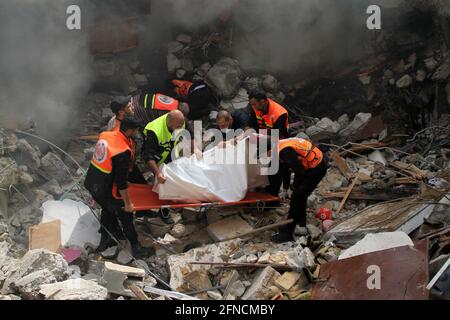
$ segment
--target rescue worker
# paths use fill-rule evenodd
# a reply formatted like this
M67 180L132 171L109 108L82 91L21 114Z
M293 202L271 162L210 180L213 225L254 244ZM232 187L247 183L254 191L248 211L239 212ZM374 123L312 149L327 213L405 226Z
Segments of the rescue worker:
M279 131L279 138L284 139L288 137L288 113L285 108L273 100L268 98L264 93L250 93L249 98L251 106L249 126L257 131L261 129L267 129L267 132L270 136L271 130L278 129Z
M168 163L172 161L171 154L173 149L177 146L178 142L173 135L174 131L178 129L186 129L186 125L184 116L182 112L178 110L174 110L149 123L144 130L145 139L143 151L143 156L145 163L147 163L150 169L159 183L165 183L166 180L159 168L163 163ZM191 135L192 139L192 146L195 153L199 158L201 153L195 145L192 130L188 127L187 129Z
M128 115L133 116L134 112L132 101L132 96L118 96L110 103L110 108L114 115L109 121L107 126L106 131L120 131L120 122L124 117L124 116Z
M177 147L178 147L179 139L173 135L176 129L186 129L186 125L185 118L182 112L178 110L174 110L151 122L145 127L144 132L145 139L143 147L143 159L153 173L155 178L159 183L163 184L167 181L161 170L160 166L164 163L168 163L172 161L172 150ZM192 130L189 126L187 129L191 136L191 148L199 159L201 156L201 151L195 146L194 139L194 135ZM170 224L174 222L170 217L167 210L161 210L161 217L165 223Z
M222 133L224 140L228 140L236 136L237 130L245 130L249 125L249 117L248 113L243 110L238 109L231 113L226 110L222 110L218 112L216 119L216 123ZM229 134L230 130L233 134L231 135Z
M112 246L116 245L115 240L108 234L107 230L117 239L121 240L128 239L131 245L132 253L135 258L141 258L149 255L151 251L150 248L145 248L140 245L138 241L138 237L133 222L133 218L134 206L130 199L128 192L128 175L131 163L135 156L132 149L132 138L136 133L138 129L138 125L134 119L130 117L123 117L120 122L120 130L116 131L106 131L100 134L91 163L88 170L84 185L89 192L102 209L100 221L102 226L100 231L101 235L101 240L97 251L101 252ZM119 225L119 219L122 226Z
M176 94L177 98L183 101L188 103L189 107L189 112L187 116L188 120L198 120L210 114L212 106L217 107L219 103L219 99L213 89L211 88L205 83L201 81L194 82L190 82L185 80L172 80L170 84L174 93Z
M286 172L286 168L293 171L295 176L288 218L294 219L294 223L281 227L278 232L272 236L272 241L277 242L283 242L292 241L294 232L296 225L300 225L299 233L304 235L307 234L306 225L306 221L307 215L306 211L307 205L307 200L310 195L325 176L328 168L328 164L325 154L310 141L302 138L295 137L278 141L278 150L280 169L277 175L269 176L272 190L279 190L281 184L283 172Z
M148 94L143 94L133 97L134 103L134 113L135 117L144 127L150 122L158 118L171 111L176 110L180 110L186 117L189 113L189 107L187 103L180 101L168 96L158 93L153 94L147 93Z

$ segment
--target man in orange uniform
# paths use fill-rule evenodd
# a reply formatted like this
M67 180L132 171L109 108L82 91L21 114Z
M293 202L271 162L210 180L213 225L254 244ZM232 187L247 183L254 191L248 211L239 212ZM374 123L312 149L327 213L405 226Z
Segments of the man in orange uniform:
M270 136L272 130L278 130L280 139L288 138L288 111L282 106L273 100L268 98L264 93L250 93L249 96L251 107L249 126L257 131L265 128Z
M95 201L101 206L102 212L100 220L102 227L100 231L101 235L101 240L97 251L101 252L112 246L117 244L109 235L108 231L116 238L122 240L126 237L130 242L132 249L132 253L135 258L140 258L148 255L150 251L139 244L137 234L133 222L133 217L134 207L128 195L128 177L130 166L135 156L133 151L132 142L132 138L136 133L138 129L138 124L131 117L124 117L120 123L120 130L116 131L106 131L100 134L91 163L88 170L84 184L86 188L90 193ZM120 220L122 227L120 227L118 219Z
M326 157L318 147L316 147L308 140L300 138L290 138L279 141L278 148L280 167L279 173L270 179L271 185L274 189L279 190L282 180L281 172L283 172L282 167L292 170L295 176L288 218L294 219L294 223L285 226L279 229L279 232L272 236L273 242L285 242L293 240L293 235L296 225L300 226L300 234L306 234L307 200L310 195L325 176L328 168Z

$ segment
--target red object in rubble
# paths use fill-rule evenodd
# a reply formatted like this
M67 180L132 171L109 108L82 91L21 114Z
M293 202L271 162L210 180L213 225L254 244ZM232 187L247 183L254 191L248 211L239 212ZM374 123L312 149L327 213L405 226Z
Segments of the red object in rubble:
M331 209L325 208L320 208L320 209L316 211L316 218L317 218L322 221L329 220L330 220L333 218L333 214Z

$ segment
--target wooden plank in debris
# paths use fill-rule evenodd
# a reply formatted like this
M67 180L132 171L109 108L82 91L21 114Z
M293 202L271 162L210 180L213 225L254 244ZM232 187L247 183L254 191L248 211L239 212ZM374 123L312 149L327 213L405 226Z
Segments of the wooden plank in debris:
M337 152L333 152L331 156L331 157L334 161L338 167L339 171L348 179L353 178L354 175L352 171L346 162Z
M344 197L341 202L336 212L336 216L337 215L340 213L344 206L348 198L354 187L358 181L358 174L353 180L352 184L349 187L344 196Z
M34 226L29 227L28 231L29 233L29 250L40 249L46 249L52 252L56 253L60 250L61 246L61 220L55 220L46 223L42 223Z
M243 219L239 215L235 215L228 218L220 220L216 222L211 224L207 227L207 231L210 236L216 241L222 241L230 237L237 236L244 234L253 230L253 228Z
M105 264L105 268L109 270L119 272L125 274L129 276L138 277L144 277L145 275L145 270L140 268L136 268L122 265L111 263L113 262L106 261Z
M131 284L129 287L129 288L135 295L139 300L151 300L145 293L144 291L135 284Z
M427 176L427 172L418 168L414 165L413 164L409 164L399 161L395 161L391 163L392 166L402 171L415 178L422 179Z

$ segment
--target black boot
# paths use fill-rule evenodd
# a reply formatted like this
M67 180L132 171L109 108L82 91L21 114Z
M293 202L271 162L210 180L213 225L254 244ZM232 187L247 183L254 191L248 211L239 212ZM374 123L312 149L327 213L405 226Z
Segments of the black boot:
M116 241L111 238L108 233L102 233L101 236L101 240L99 245L96 250L96 252L102 252L109 248L114 246L117 245Z
M155 254L155 249L152 247L144 247L142 246L138 243L132 245L132 254L135 259L140 259L145 258L151 256Z
M272 235L272 242L278 243L282 243L287 242L294 241L293 232L292 228L279 228L279 231L276 233Z
M174 220L171 218L170 214L170 210L166 208L160 210L160 216L162 220L165 224L174 224Z

